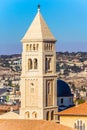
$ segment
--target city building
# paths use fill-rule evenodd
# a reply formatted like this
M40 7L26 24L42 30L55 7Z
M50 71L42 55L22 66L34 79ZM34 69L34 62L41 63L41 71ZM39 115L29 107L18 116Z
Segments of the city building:
M68 124L67 125L67 126L78 129L79 130L86 130L87 128L87 102L83 103L79 105L77 105L75 106L70 108L57 113L57 115L58 115L60 119L60 123L64 125Z

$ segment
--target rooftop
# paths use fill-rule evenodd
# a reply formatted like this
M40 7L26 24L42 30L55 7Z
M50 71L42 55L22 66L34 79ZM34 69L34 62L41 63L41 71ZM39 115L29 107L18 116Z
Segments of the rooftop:
M13 109L14 110L19 110L19 106L17 105L11 105L13 106L9 105L0 105L0 111L10 111L12 107Z
M0 130L54 130L52 129L59 130L76 130L74 129L63 125L57 124L53 122L42 120L27 120L17 119L9 120L11 119L4 120L6 119L0 119Z
M67 109L57 113L58 115L65 116L77 116L75 115L83 116L87 116L87 102L81 104Z
M10 111L11 112L7 112L1 115L0 114L0 119L19 119L20 117L17 113Z

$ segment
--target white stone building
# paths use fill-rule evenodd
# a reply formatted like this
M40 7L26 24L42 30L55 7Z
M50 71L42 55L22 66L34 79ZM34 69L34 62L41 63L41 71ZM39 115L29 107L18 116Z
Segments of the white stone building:
M21 105L20 114L21 118L36 119L40 119L55 120L54 113L56 113L58 111L57 100L57 82L56 65L56 61L55 44L56 40L50 31L42 16L40 12L40 10L38 7L38 11L32 23L22 40L23 45L22 60L22 65L21 84Z

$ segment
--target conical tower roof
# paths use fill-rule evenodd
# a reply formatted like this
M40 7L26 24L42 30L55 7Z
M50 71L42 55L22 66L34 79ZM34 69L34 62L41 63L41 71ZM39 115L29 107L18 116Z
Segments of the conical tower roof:
M40 12L40 9L38 9L38 11L31 25L24 36L22 40L22 42L35 41L56 41L55 37L53 36L45 21L42 16Z

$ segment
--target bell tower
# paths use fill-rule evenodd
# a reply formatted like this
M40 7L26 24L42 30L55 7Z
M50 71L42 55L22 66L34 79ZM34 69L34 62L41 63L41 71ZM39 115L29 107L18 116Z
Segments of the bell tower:
M38 7L38 11L32 23L24 36L22 40L23 45L22 60L22 65L21 84L21 88L20 86L21 92L21 103L20 114L21 118L32 119L38 119L55 120L55 118L54 113L58 111L57 100L57 84L56 65L56 61L55 44L56 40L50 31L40 12L40 4Z

